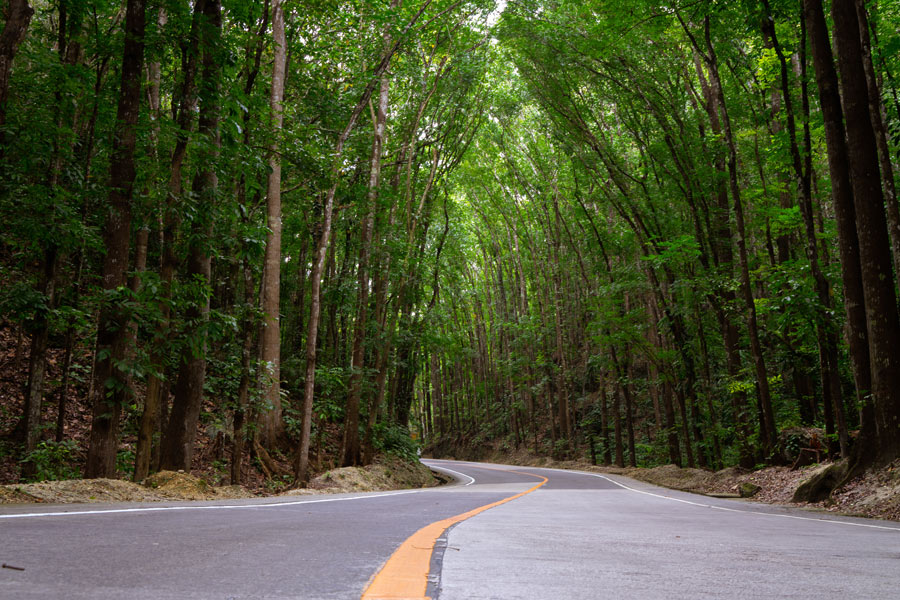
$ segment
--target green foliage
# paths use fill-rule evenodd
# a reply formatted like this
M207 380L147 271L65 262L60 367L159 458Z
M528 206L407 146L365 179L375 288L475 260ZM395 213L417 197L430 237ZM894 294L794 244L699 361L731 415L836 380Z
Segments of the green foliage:
M47 304L47 298L27 282L18 282L0 291L0 313L16 322L21 323L27 327L31 326L38 315L46 315L49 311Z
M74 441L66 440L62 442L41 441L34 450L24 456L20 463L25 464L30 464L34 474L29 478L27 482L36 482L80 478L80 471L71 465L75 460L78 448Z
M117 452L116 459L116 468L117 472L122 473L128 478L130 479L134 472L135 458L135 454L133 450L129 449L125 449Z
M661 464L659 460L660 455L659 452L658 444L635 443L636 463L639 467L652 467Z
M418 457L421 452L421 447L418 440L413 440L408 430L404 427L397 425L389 425L380 423L375 426L373 433L373 442L375 449L379 452L393 455L411 462L417 461Z

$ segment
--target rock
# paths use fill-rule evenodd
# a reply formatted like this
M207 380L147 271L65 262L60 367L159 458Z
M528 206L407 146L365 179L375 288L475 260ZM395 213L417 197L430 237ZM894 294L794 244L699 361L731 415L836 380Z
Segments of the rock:
M843 460L814 470L811 476L802 483L796 490L792 498L791 502L818 502L829 498L832 492L848 473L848 462Z
M762 489L761 486L754 484L750 482L742 482L739 487L739 491L740 497L744 498L748 498L752 497L758 493Z

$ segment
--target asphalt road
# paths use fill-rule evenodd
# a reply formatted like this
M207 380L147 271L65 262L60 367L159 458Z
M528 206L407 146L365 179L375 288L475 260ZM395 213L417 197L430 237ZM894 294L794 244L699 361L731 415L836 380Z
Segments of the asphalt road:
M25 570L0 568L0 599L355 599L403 541L427 525L519 494L548 479L532 492L457 523L438 539L429 576L428 595L443 600L467 599L688 598L900 598L900 524L848 518L677 493L620 478L553 470L428 460L429 465L456 471L459 484L424 490L351 495L276 498L226 502L130 505L0 506L0 562Z
M541 469L522 469L549 478L548 484L528 495L463 522L450 530L440 575L439 600L513 599L699 599L703 598L900 599L900 523L842 517L743 501L717 499L671 491L624 478ZM470 473L464 464L452 467Z

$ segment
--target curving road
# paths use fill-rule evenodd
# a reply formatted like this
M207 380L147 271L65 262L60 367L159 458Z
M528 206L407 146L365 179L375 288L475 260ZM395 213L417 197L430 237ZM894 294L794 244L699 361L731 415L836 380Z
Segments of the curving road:
M369 494L261 499L225 502L130 505L0 506L0 562L17 568L0 568L0 599L329 599L433 597L443 600L497 599L700 598L900 598L900 524L832 516L746 502L714 499L665 490L624 478L558 470L430 460L425 464L453 472L458 484L440 488Z

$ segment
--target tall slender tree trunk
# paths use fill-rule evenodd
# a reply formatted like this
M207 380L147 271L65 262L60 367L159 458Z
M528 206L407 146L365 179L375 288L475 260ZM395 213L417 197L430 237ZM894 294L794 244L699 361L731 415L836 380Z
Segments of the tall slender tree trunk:
M44 385L50 322L49 313L55 306L55 292L59 263L64 260L56 241L45 242L42 271L38 291L45 299L45 303L38 312L32 327L32 343L25 402L26 442L26 454L34 449L40 435L41 406L44 398ZM71 16L66 2L61 2L58 8L58 25L57 52L63 70L55 80L55 123L57 131L53 137L51 157L47 178L47 187L51 196L61 195L60 180L64 155L63 147L68 146L67 153L71 151L72 141L65 132L74 129L75 109L70 99L61 92L66 70L75 66L80 59L81 47L78 39L81 29L83 10L76 9ZM26 462L23 469L29 474L34 465ZM68 351L67 358L72 355Z
M147 410L148 396L145 396L145 404L140 418L135 455L134 471L132 475L133 481L140 482L149 475L151 452L155 428L156 405L151 406L151 410ZM151 143L153 147L149 150L154 154L154 158L158 160L158 150L159 122L161 106L161 62L157 58L147 66L149 90L148 88L149 109L152 116L154 125L151 134ZM146 256L149 239L149 229L145 226L140 232L139 248L143 248L143 262L146 267ZM163 8L159 8L157 14L157 23L161 29L165 25L167 17ZM154 394L153 398L158 400L158 395Z
M733 250L734 242L729 219L728 189L726 182L728 177L724 152L718 144L715 150L714 166L720 178L716 186L711 222L711 252L720 277L733 278ZM741 373L740 334L730 307L734 302L736 293L725 285L712 300L724 344L727 372L732 381L737 381ZM741 467L752 468L755 462L750 440L750 428L748 416L748 402L746 394L740 386L734 386L734 391L730 394L736 427ZM712 133L717 136L722 135L722 126L716 97L703 69L699 48L695 43L694 54L694 63L704 97L704 107L708 116Z
M625 417L627 441L629 454L629 465L633 467L637 466L635 431L635 412L634 401L630 379L631 364L626 365L626 381L621 387L625 402L624 406L626 413Z
M109 212L104 230L106 253L104 260L102 288L110 293L126 285L132 214L132 194L136 171L134 154L137 140L137 127L140 110L142 73L144 57L145 0L127 0L120 90L110 170ZM89 447L84 476L90 478L115 477L119 418L124 400L125 382L122 374L115 365L126 357L125 341L128 335L127 316L120 306L106 304L101 308L97 337L97 356L93 374L92 419Z
M188 252L187 277L194 285L203 286L185 312L185 319L189 324L185 332L189 339L181 355L177 378L173 390L173 403L161 444L161 469L190 471L205 381L207 342L206 326L209 316L209 287L211 279L211 258L208 248L215 216L218 181L216 166L220 142L219 130L220 116L220 47L222 20L220 0L206 0L203 12L205 25L202 29L203 54L198 125L198 133L206 138L208 145L192 184L193 195L202 203L202 208L196 212L191 223L191 239Z
M232 425L232 438L230 462L230 480L232 485L240 485L242 478L242 466L248 432L247 423L250 416L251 364L257 345L259 329L252 307L256 305L255 282L248 254L245 247L239 269L243 279L243 304L240 334L242 339L241 350L241 366L236 405L233 412ZM246 51L246 59L244 92L249 96L260 71L266 33L270 17L269 0L265 0L262 7L262 19L256 35L255 47L248 45ZM239 205L247 207L247 187L246 176L242 174L237 180L235 192ZM250 145L250 134L251 114L249 110L243 114L244 129L244 145ZM250 221L250 211L243 211L242 220L245 227ZM300 264L304 264L305 258L301 253Z
M607 466L612 464L612 447L609 437L609 413L606 378L601 374L598 384L601 416L601 434L603 441L603 464ZM535 434L535 453L537 453L537 439Z
M268 228L261 294L264 318L261 331L260 356L263 371L262 399L266 408L260 412L258 438L263 446L273 447L284 431L280 391L280 347L281 343L280 326L280 276L282 221L281 206L281 157L279 151L279 143L283 122L283 103L286 62L286 44L283 6L281 0L271 0L274 54L270 98L270 110L271 126L269 152L269 173L267 179L267 220Z
M614 443L615 465L619 467L624 467L624 454L622 432L622 427L621 386L617 385L613 392L612 414L614 433Z
M367 196L360 237L360 245L357 270L357 316L355 324L351 363L351 373L342 444L342 466L349 466L359 464L361 460L359 433L359 411L362 392L366 332L369 307L369 264L373 234L375 213L381 174L381 160L388 105L390 85L390 77L386 73L382 76L375 117Z
M667 437L669 456L670 463L678 466L682 466L682 456L678 437L678 433L673 398L673 386L671 382L667 380L663 383L662 394L666 421Z
M895 274L900 278L900 208L898 204L892 163L885 123L886 112L879 88L879 80L874 68L872 57L872 50L868 16L864 0L854 0L859 23L862 58L866 81L870 116L878 150L879 165L889 228L894 270Z
M245 314L241 329L242 338L241 367L241 377L239 382L237 404L234 411L231 457L231 470L230 481L232 485L240 485L242 477L241 469L243 460L246 434L245 425L249 407L249 395L251 383L251 362L254 346L254 332L256 328L249 308L255 304L253 274L248 260L245 254L242 266Z
M837 226L847 328L847 337L856 388L857 403L861 408L862 426L861 439L854 447L852 459L858 464L871 461L875 447L863 442L874 433L874 423L870 393L872 389L872 379L858 234L856 226L856 212L849 168L848 149L837 77L831 49L831 44L821 0L803 0L804 19L809 39L824 124L833 200Z
M718 67L717 57L709 33L710 24L708 15L704 24L706 40L707 64L709 68L712 91L719 109L724 137L728 153L727 163L729 178L729 187L732 198L732 208L735 219L741 287L741 292L745 305L747 324L757 383L760 407L761 436L764 450L767 455L772 452L777 434L772 405L766 365L759 336L759 329L750 276L744 211L738 179L737 150Z
M857 15L853 0L834 0L832 7L835 41L841 75L840 81L846 125L847 143L852 188L854 196L863 292L865 303L872 382L872 390L875 424L876 462L889 461L900 455L900 356L896 351L897 341L900 337L900 317L897 310L891 255L878 162L878 153L870 111Z
M176 140L169 165L169 178L165 205L161 209L160 281L162 290L162 297L159 302L161 317L154 334L156 348L151 351L150 361L161 373L153 373L149 375L140 426L135 462L135 479L139 481L159 465L161 450L157 432L161 432L166 426L164 417L167 411L169 382L163 376L167 354L164 345L170 334L172 288L178 263L176 251L176 235L180 220L178 210L183 188L183 165L188 146L197 99L196 78L199 62L201 22L206 0L196 0L193 10L190 34L183 49L182 64L182 80L178 96L176 122ZM161 9L158 14L158 23L161 28L167 23L167 13ZM151 68L155 73L155 63Z
M301 485L305 485L308 479L308 460L316 366L316 348L321 302L320 294L322 273L331 235L331 225L335 194L340 181L340 161L344 145L363 110L367 105L375 88L389 64L392 57L399 47L403 36L389 44L375 68L372 78L367 85L336 142L333 163L331 172L332 182L331 188L325 194L321 229L311 272L311 293L306 352L307 361L302 417L300 449L296 456L294 468L296 478ZM403 35L412 27L430 4L430 0L426 0L402 31Z
M826 416L835 415L836 419L826 419L826 433L833 433L834 421L838 424L840 446L842 455L846 456L848 451L848 434L844 413L838 367L837 333L831 314L832 303L830 286L823 273L820 265L811 194L811 146L808 119L804 119L803 125L805 160L801 155L800 146L797 139L793 100L790 90L788 65L776 33L774 19L768 18L764 24L780 64L780 78L791 157L798 190L798 200L805 228L806 238L806 252L821 308L817 328L817 342L820 366L820 377L823 393ZM808 115L808 99L805 78L805 39L801 39L801 94L804 116ZM762 0L767 12L771 12L768 0ZM800 29L805 35L805 26Z
M49 311L53 308L58 265L58 250L55 244L50 244L46 250L43 260L44 267L38 292L44 297L45 305L35 320L30 353L28 376L26 387L24 416L26 437L25 452L29 453L36 448L41 434L41 410L43 401L49 331ZM32 467L30 463L25 465L25 470L29 471Z

